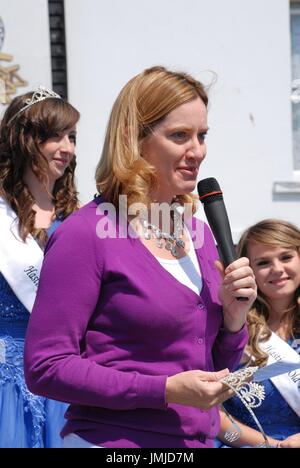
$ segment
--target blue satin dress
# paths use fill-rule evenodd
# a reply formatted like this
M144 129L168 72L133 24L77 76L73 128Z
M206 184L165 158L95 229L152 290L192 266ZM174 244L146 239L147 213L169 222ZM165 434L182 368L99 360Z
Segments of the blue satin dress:
M283 440L292 435L300 432L300 418L287 403L274 385L270 379L260 383L265 387L265 398L260 406L254 409L254 412L266 434L271 437L277 440ZM238 397L233 397L225 402L224 406L231 415L242 423L254 429L258 430L257 425L248 411ZM297 340L290 340L289 343L300 355L300 345L293 345ZM228 448L229 447L216 440L216 447ZM300 392L300 382L298 382L298 383Z
M25 336L29 317L28 311L18 299L0 272L0 448L62 448L62 440L59 434L65 422L64 415L68 405L64 403L54 401L34 395L27 389L24 378L23 365L23 357ZM48 231L49 236L61 221L55 220Z

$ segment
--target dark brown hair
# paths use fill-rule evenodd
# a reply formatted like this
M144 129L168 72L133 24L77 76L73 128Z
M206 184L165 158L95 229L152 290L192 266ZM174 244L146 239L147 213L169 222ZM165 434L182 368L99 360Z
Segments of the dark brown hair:
M32 208L35 200L23 179L25 170L28 166L46 189L48 178L47 173L48 163L38 146L48 139L69 129L76 125L80 116L79 112L70 104L63 99L51 98L35 103L18 114L18 112L26 106L26 100L31 98L34 93L30 92L15 98L6 110L0 125L0 194L9 204L19 218L19 230L21 238L25 240L28 234L33 234L43 245L47 238L45 230L36 230L34 226L35 214ZM61 178L56 181L52 195L56 217L63 219L78 208L78 198L74 178L74 173L76 165L76 156L73 160Z

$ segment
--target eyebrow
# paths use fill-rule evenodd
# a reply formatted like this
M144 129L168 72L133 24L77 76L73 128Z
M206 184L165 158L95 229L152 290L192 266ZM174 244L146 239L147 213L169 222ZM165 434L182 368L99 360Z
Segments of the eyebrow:
M268 260L271 258L268 256L264 256L262 257L257 257L256 259L255 257L253 261ZM292 248L288 248L290 249L287 249L281 252L279 255L283 255L289 253L291 253L295 250Z
M189 130L193 128L184 124L179 124L172 126L170 124L170 128L172 131L181 130ZM201 129L198 131L205 133L207 133L209 129L209 127L205 127Z

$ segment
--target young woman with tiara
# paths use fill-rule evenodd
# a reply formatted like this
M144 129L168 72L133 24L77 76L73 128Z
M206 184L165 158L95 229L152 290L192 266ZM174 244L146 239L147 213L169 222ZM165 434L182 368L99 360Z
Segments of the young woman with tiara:
M30 314L36 295L45 244L50 235L67 216L78 209L78 199L74 181L76 130L79 114L77 110L53 91L41 87L34 91L16 97L5 111L0 128L0 325L0 448L27 448L60 447L61 441L59 434L63 424L66 405L34 395L26 387L23 369L23 356L25 335Z

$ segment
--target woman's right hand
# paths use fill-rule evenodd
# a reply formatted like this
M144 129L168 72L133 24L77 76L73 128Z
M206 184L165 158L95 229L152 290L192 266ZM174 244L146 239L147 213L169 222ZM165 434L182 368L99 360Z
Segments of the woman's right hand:
M234 395L233 391L229 389L226 385L220 382L220 380L229 374L229 369L225 369L218 372L208 372L197 370L183 372L167 378L166 385L166 399L167 403L174 403L188 406L197 407L203 410L208 410L217 405L221 404L226 400Z

